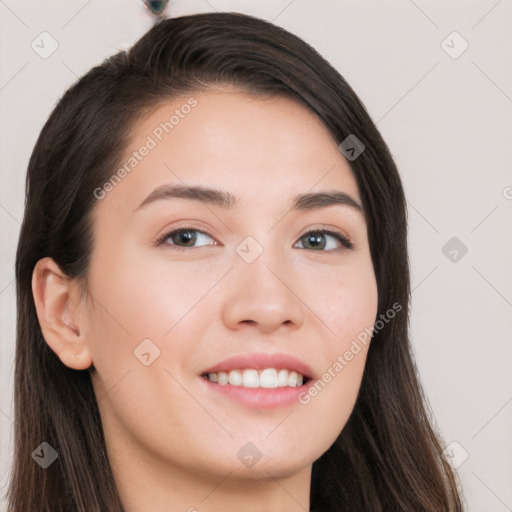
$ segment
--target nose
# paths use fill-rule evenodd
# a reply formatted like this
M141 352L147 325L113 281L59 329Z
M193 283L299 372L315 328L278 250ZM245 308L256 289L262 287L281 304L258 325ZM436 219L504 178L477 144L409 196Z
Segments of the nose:
M292 269L276 256L272 257L269 251L264 251L254 262L248 263L239 257L235 263L235 267L230 273L225 300L223 302L222 315L225 325L231 329L237 330L243 325L254 325L261 333L271 333L285 326L290 330L295 330L300 328L304 321L305 307L303 300L299 295L297 289L296 276Z

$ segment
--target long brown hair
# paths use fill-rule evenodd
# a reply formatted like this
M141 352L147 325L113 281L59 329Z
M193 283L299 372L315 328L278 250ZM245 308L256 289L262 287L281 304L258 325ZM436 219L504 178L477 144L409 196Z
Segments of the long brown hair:
M407 245L406 201L397 169L387 146L358 97L340 74L308 44L286 31L263 20L237 13L213 13L161 20L128 50L115 54L80 78L61 98L40 133L29 162L26 185L26 205L16 258L17 302L17 334L14 393L14 452L8 492L9 512L45 511L58 512L123 512L108 460L100 417L89 371L72 370L63 364L45 342L37 319L31 287L32 270L39 259L49 255L70 278L86 279L93 240L92 218L96 201L94 190L104 184L118 167L131 130L146 112L177 95L228 84L258 95L286 95L305 105L322 121L339 144L353 133L366 147L358 158L349 162L358 185L366 217L370 248L378 289L378 317L399 302L403 310L373 334L358 397L349 420L334 444L313 465L311 488L311 511L422 512L463 511L457 475L442 455L442 441L421 386L408 338L410 284ZM31 454L44 441L59 453L58 459L45 470L35 463Z

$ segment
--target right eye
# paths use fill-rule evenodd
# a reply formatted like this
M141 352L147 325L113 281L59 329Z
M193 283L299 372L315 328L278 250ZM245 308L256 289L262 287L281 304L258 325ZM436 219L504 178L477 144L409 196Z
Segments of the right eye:
M157 246L169 245L178 250L188 251L196 247L194 244L202 238L209 238L213 240L211 236L204 232L193 227L183 227L168 232L161 236L156 242ZM179 245L181 244L186 244L183 246ZM216 244L210 244L215 246ZM207 245L206 243L201 245Z

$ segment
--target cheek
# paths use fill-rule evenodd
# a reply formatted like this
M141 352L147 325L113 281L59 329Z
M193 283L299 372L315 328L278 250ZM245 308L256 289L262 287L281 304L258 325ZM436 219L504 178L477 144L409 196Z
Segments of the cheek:
M148 262L140 258L130 258L130 254L123 253L123 257L116 260L98 256L97 261L102 263L95 266L91 265L90 290L92 304L89 314L87 337L91 345L92 356L95 366L108 380L107 385L116 375L119 379L121 369L141 366L136 354L144 347L160 358L158 362L172 367L177 366L179 359L193 356L194 347L188 342L198 336L205 319L209 314L207 307L209 301L204 299L208 292L219 280L219 268L215 272L206 265L171 262L165 259ZM184 335L181 329L185 324L188 329ZM196 311L201 311L200 319Z
M310 389L307 395L303 395L301 403L315 411L315 415L326 418L324 427L334 439L344 427L352 411L358 394L367 356L373 326L377 315L378 299L377 287L371 259L367 258L345 268L322 269L321 278L326 292L317 298L316 307L320 311L323 322L329 329L325 337L322 349L326 363L323 374L317 379L314 389Z
M321 277L323 293L317 296L318 309L321 313L321 317L331 333L329 346L341 351L345 346L350 345L350 341L361 333L373 326L377 314L378 300L377 286L371 260L363 259L354 264L343 268L332 268L327 271L323 269Z

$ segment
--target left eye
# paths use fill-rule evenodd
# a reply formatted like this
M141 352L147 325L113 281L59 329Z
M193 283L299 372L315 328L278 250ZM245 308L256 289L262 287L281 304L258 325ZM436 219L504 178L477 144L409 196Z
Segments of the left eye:
M306 240L306 244L311 247L306 247L303 242L301 248L312 250L333 250L345 248L352 249L353 247L352 243L343 235L334 231L326 230L311 230L301 236L299 240ZM159 246L165 244L170 245L177 249L186 251L196 247L195 243L202 238L208 238L213 239L210 235L194 228L181 228L167 233L158 239L157 244ZM328 243L327 239L333 239L335 242ZM183 246L179 244L187 244ZM340 243L342 247L339 247Z
M313 246L313 250L318 248L320 246L321 249L333 250L340 249L339 247L336 247L336 243L341 244L344 248L348 249L352 249L353 247L352 243L345 236L340 233L328 230L313 230L308 232L301 236L300 240L306 239L308 244ZM331 247L327 247L329 244L324 241L327 237L336 240L333 245L331 242ZM304 247L307 249L309 247Z

